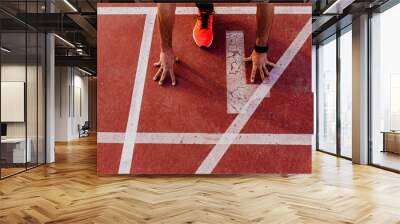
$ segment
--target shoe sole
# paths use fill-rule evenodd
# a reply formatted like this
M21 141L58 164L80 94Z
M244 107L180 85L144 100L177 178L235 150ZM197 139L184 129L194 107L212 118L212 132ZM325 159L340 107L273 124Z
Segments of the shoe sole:
M192 32L193 38L193 39L196 45L201 48L209 48L211 45L213 41L213 35L210 43L208 46L203 45L199 45L196 41L195 36L195 30L194 28Z

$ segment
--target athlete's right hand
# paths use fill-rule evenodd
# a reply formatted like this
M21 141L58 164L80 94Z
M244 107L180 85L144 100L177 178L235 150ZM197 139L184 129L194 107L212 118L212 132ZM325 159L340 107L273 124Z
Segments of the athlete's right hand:
M153 79L155 81L159 80L159 85L163 85L165 79L168 73L170 75L172 86L176 86L176 80L173 68L175 62L178 62L178 58L175 57L173 52L172 49L170 50L165 50L160 53L160 58L158 62L154 63L154 66L159 67L159 68Z

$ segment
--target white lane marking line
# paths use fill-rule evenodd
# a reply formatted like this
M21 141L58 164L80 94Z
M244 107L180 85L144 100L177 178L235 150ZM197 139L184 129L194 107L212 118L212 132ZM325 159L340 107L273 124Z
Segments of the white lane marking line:
M125 139L125 133L123 132L97 132L97 143L108 143L113 144L111 143L119 144L124 143ZM136 140L137 141L138 134L137 133Z
M243 59L245 55L244 48L244 35L243 31L226 31L226 70L227 92L227 114L236 114L240 112L242 108L247 102L256 89L258 85L256 84L247 84L246 78L246 74L245 63ZM269 93L266 97L270 97Z
M134 152L134 147L136 140L136 136L141 106L145 80L150 51L147 49L150 49L151 45L156 15L156 11L154 9L152 13L147 14L145 21L144 28L138 61L137 66L130 107L128 121L127 120L126 136L123 147L119 167L119 174L129 174L131 169L132 164L132 160Z
M281 57L277 63L277 65L271 72L270 79L266 80L258 86L255 92L246 104L242 109L241 113L238 114L219 141L213 148L198 168L195 174L210 174L217 165L230 146L250 118L264 98L270 91L272 87L277 81L298 52L300 50L311 33L311 19L309 19L305 25L288 48Z
M254 6L247 6L245 7L215 7L214 9L216 14L240 14L244 15L249 14L251 15L256 13L257 8ZM189 14L197 14L198 12L198 11L197 7L192 7L195 9L189 10L188 11L194 11L194 13L186 13Z
M310 15L312 12L312 7L310 6L275 6L274 9L274 14L301 14Z
M197 14L198 12L198 8L196 7L176 7L175 13L176 15L180 15Z
M157 8L155 7L98 7L98 9L97 14L100 15L131 15L145 14L147 15L151 14L155 14L157 12Z
M258 85L252 84L247 84L246 78L245 63L243 60L244 56L244 35L242 31L226 31L226 68L227 102L227 113L232 114L239 113L256 89Z
M154 7L136 7L98 7L97 15L126 15L147 14L152 14L158 8ZM215 7L216 14L256 14L257 7L253 6L248 6L244 7ZM274 6L274 14L310 14L312 10L310 6ZM197 7L176 7L176 14L180 15L184 15L197 14L198 10Z
M136 143L139 144L210 144L212 145L217 144L223 135L223 133L168 133L138 132L136 138ZM234 142L231 144L260 145L311 145L312 141L312 134L257 134L253 133L251 134L240 134L236 136ZM119 144L124 143L125 133L121 132L101 132L97 133L97 143L114 143ZM229 142L223 142L223 144L227 144Z

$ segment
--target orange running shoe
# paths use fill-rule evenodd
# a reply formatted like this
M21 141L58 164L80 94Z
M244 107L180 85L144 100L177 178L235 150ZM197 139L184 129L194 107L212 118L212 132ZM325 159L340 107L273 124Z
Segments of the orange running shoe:
M212 43L213 39L213 32L212 28L214 16L214 12L199 12L193 31L193 38L196 45L200 47L204 47L208 48Z

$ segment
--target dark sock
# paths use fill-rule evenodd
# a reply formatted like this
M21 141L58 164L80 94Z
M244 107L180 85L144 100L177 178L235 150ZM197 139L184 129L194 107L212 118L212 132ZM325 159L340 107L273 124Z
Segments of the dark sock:
M214 7L212 3L196 3L196 5L198 8L200 12L212 13L214 11Z

